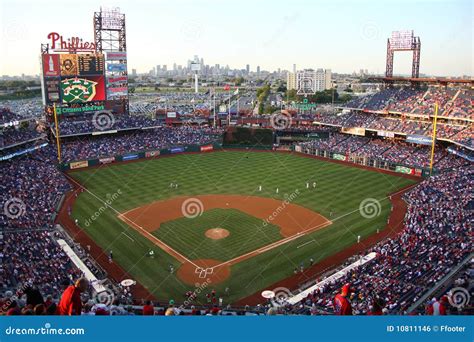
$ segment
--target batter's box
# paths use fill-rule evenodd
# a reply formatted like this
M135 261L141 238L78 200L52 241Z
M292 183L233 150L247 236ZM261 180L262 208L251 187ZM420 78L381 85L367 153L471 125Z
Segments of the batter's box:
M196 267L195 272L197 274L199 274L199 278L207 278L208 276L209 275L213 273L213 268L208 268Z

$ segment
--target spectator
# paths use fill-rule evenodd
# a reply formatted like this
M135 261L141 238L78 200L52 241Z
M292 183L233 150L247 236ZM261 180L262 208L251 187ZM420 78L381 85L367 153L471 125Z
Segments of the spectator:
M82 308L81 293L86 291L89 285L88 281L84 278L79 278L74 285L70 285L63 293L58 307L58 313L61 315L81 315Z

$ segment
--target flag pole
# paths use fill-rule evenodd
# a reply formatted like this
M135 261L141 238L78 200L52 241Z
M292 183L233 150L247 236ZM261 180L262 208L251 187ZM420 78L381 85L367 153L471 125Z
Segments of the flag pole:
M432 141L431 153L430 162L430 177L432 174L433 165L434 157L435 145L437 128L437 124L438 108L438 104L436 101L435 106L435 113L433 122Z
M229 103L228 114L228 124L227 122L228 127L230 126L231 110L231 99L230 90L230 86L228 86Z
M214 128L216 128L216 100L215 87L213 90L213 104L214 120Z

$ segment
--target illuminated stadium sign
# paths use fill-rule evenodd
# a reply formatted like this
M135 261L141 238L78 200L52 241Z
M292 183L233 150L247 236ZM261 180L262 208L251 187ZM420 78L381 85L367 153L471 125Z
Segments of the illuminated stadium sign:
M316 107L316 105L317 104L308 102L308 99L305 98L303 101L304 102L296 102L294 103L294 107L301 110L309 110Z
M84 42L82 38L76 37L72 37L65 39L60 34L55 32L48 33L47 39L49 39L51 48L54 51L67 51L71 52L82 51L95 51L95 43L91 42Z
M80 103L89 102L94 100L99 101L105 100L104 93L104 82L103 77L97 77L81 78L76 77L72 78L67 78L62 80L60 85L62 102L65 103Z

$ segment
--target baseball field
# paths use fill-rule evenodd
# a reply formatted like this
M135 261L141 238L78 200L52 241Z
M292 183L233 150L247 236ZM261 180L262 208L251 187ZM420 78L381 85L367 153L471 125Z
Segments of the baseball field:
M79 227L102 248L103 254L113 253L113 260L158 299L184 301L186 291L193 291L204 284L208 290L213 288L224 299L224 303L231 303L267 288L279 281L305 269L375 233L384 229L391 209L388 195L416 182L410 179L286 153L223 151L214 153L185 154L69 172L69 174L82 189L70 210ZM203 295L207 290L199 294L197 301L205 301Z

